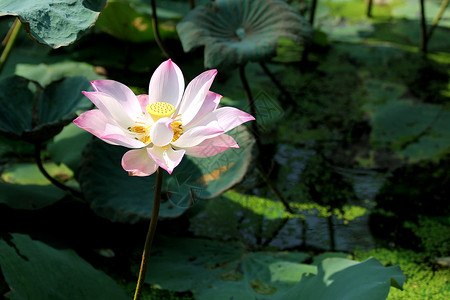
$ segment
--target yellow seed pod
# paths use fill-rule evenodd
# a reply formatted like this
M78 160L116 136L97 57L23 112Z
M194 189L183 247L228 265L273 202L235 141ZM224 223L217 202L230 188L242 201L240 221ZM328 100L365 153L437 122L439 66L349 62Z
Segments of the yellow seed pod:
M169 103L163 102L155 102L146 106L147 111L155 122L159 119L165 117L170 117L175 111L175 107Z

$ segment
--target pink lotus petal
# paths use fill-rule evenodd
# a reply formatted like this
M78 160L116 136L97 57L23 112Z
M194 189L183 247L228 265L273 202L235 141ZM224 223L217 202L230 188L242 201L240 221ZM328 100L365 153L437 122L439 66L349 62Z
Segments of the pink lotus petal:
M146 146L147 145L140 141L121 134L110 134L100 137L100 138L105 141L129 148L136 149L141 148Z
M198 145L190 148L186 148L186 155L205 158L206 157L210 157L220 153L230 148L239 148L239 147L235 140L230 135L222 134L218 136L204 141Z
M192 80L188 85L185 91L179 107L178 113L181 114L183 124L188 124L197 114L202 105L209 90L217 73L217 70L210 70L202 73Z
M170 146L162 148L155 146L151 148L146 148L149 155L155 162L159 166L164 169L170 174L171 174L174 169L181 161L185 153L185 150L173 150Z
M110 124L106 124L105 130L102 136L99 137L103 140L108 141L109 141L122 146L130 148L141 148L147 145L142 142L137 140L136 140L134 136L128 133L128 131L124 131L123 129L118 126L115 126Z
M176 108L182 97L184 89L184 80L183 75L179 67L169 59L161 64L155 71L152 76L150 81L149 88L149 103L158 102L166 102L172 104Z
M165 117L167 118L162 118L160 119L152 125L150 132L150 138L152 142L155 146L162 147L168 145L172 140L174 135L174 131L170 125L173 121L173 119L169 118Z
M77 126L83 129L100 138L104 134L106 126L109 122L105 115L98 109L87 111L83 113L73 121Z
M132 138L132 137L126 135L122 128L116 124L110 123L115 121L108 120L104 114L99 110L94 109L83 113L73 121L79 127L91 133L106 142L113 145L119 145L132 148L140 148L145 146L145 144Z
M196 146L205 140L211 138L218 136L224 132L219 126L216 120L215 122L210 122L209 126L197 126L190 129L184 132L176 141L172 143L173 146L181 148L186 148Z
M222 96L213 92L209 91L208 92L204 101L201 107L195 117L187 124L185 125L190 126L195 125L195 123L202 119L205 116L209 113L215 110L219 104L222 97Z
M151 158L145 148L142 149L134 150L127 151L122 158L122 166L124 170L128 171L129 175L134 176L148 176L154 173L158 166Z
M224 132L226 132L246 122L251 121L256 119L249 114L233 107L221 107L212 113L216 116L220 126Z
M113 120L117 123L124 128L126 128L134 123L132 118L126 113L124 113L124 107L116 99L109 95L99 92L83 92L84 95L90 99L93 103L105 116L109 120ZM136 98L136 103L139 104L137 100Z
M148 112L146 110L146 106L150 104L149 101L149 96L145 94L141 94L143 95L138 95L137 98L139 102L142 112L144 112L147 116L148 114Z
M108 95L116 100L122 106L124 111L132 118L138 116L142 111L135 95L131 89L125 85L119 82L112 80L98 80L90 82L96 92Z

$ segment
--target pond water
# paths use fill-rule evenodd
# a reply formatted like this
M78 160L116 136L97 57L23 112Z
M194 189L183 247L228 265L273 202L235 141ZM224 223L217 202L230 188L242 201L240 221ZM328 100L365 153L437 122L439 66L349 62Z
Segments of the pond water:
M349 215L355 218L342 218L332 217L336 250L347 251L351 251L356 248L365 249L369 249L375 247L375 242L370 232L368 223L370 211L373 207L375 197L389 175L372 170L346 168L340 167L333 167L336 172L342 175L344 179L348 181L352 184L357 199L349 199L347 205L365 209L365 212L356 217L349 211ZM321 216L317 208L310 211L305 211L304 214L306 218L304 222L298 219L290 219L279 233L276 238L271 241L270 245L283 249L295 247L301 245L309 247L325 249L330 249L330 243L328 218ZM309 158L316 153L314 150L306 149L301 149L288 145L281 145L275 158L278 163L283 166L289 166L289 173L284 178L284 182L283 186L285 190L295 191L298 186L301 179L301 175ZM301 194L297 194L296 197L301 197ZM293 191L291 197L296 194Z

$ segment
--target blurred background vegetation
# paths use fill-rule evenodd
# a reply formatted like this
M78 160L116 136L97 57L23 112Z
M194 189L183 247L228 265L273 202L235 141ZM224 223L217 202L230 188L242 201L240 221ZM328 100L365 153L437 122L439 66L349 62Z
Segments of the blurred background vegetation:
M450 234L449 193L450 171L450 9L446 9L434 29L431 24L441 8L442 0L425 0L425 18L427 30L433 29L425 47L421 40L421 8L419 0L374 0L368 17L368 3L361 0L292 1L286 2L308 20L316 4L311 43L299 45L288 39L279 39L274 57L265 64L273 78L256 62L246 65L247 78L255 101L259 132L259 155L255 148L244 153L244 169L250 166L242 181L220 196L219 189L207 192L215 197L208 200L191 199L175 211L167 204L167 213L158 226L156 245L162 244L166 236L182 240L174 249L192 246L193 256L177 256L178 274L198 273L193 262L205 251L201 239L213 240L216 244L205 256L236 242L243 251L300 251L306 255L304 261L309 264L326 256L351 258L362 261L372 255L387 266L399 264L407 279L404 290L391 289L388 299L450 299L449 266ZM0 136L0 236L11 241L10 232L22 233L60 249L72 249L95 268L104 271L131 295L135 287L135 275L147 226L146 211L140 208L121 207L101 209L103 204L98 195L109 195L110 187L98 178L98 188L87 185L80 190L91 195L88 201L54 188L33 163L33 146L24 142ZM1 73L0 79L14 73L45 86L66 76L83 76L89 79L111 78L131 86L137 94L146 92L150 76L164 57L155 41L149 2L139 0L110 0L94 25L73 44L55 49L36 43L22 30ZM97 163L105 168L113 163L105 159L91 159L102 155L84 147L92 139L69 124L61 133L46 143L41 155L49 173L77 191L81 181L96 176ZM172 59L181 67L188 81L204 69L203 48L184 53L175 26L191 8L188 1L157 1L161 38ZM203 299L201 279L193 283L173 283L173 278L161 271L148 281L153 288L145 293L146 299ZM251 111L236 70L219 69L219 74L211 90L225 96L221 103ZM159 269L173 270L162 250L154 250ZM0 20L0 37L6 35L14 20L13 16L2 16ZM9 289L0 271L0 294L8 296ZM261 174L250 156L259 158L267 174ZM126 203L126 195L116 198ZM196 0L196 6L209 2ZM286 206L296 213L286 213ZM214 160L220 167L224 161Z

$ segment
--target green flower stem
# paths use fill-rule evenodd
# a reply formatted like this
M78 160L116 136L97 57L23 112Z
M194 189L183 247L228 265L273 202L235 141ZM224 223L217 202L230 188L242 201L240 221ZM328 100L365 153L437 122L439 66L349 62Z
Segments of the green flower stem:
M76 190L70 187L65 185L51 176L45 169L42 162L41 153L42 147L40 143L36 143L35 145L34 143L34 150L35 160L38 167L40 171L52 184L61 189L65 191L70 193L75 196L82 199L83 198L83 194Z
M259 151L260 150L262 150L260 140L261 136L259 130L257 122L256 113L256 108L254 100L252 95L251 90L246 77L245 72L245 65L239 67L239 73L240 77L250 109L250 113L255 119L251 124L253 133L255 136L256 143Z
M165 57L168 58L170 57L165 48L162 41L160 36L158 24L158 20L156 6L156 0L151 0L152 16L152 23L153 31L155 36L155 40L158 46Z
M438 13L434 19L431 27L427 35L426 40L427 44L430 39L432 34L443 14L445 10L449 3L449 0L444 0L441 5L440 9Z
M277 199L282 203L288 213L294 214L294 212L287 201L286 201L281 193L278 189L270 180L266 174L264 170L262 165L258 162L257 163L257 169L259 174L268 187L271 189Z
M189 0L190 8L191 10L195 8L196 4L195 6L195 0Z
M0 72L1 72L7 60L12 49L14 43L20 31L21 25L22 25L18 18L16 18L16 19L11 27L10 32L11 33L8 33L6 45L0 57Z
M421 40L421 52L424 54L428 53L427 52L427 34L426 30L425 11L424 0L420 0L420 4L421 24L420 36Z
M313 25L315 17L315 13L317 5L317 0L313 0L311 6L309 22L312 26Z
M328 218L327 216L327 221L329 234L330 248L331 251L335 251L335 233L333 219L333 214L331 214Z
M271 242L277 237L281 231L285 226L290 219L288 218L283 218L279 223L275 229L270 236L270 237L267 238L262 245L264 247L268 247ZM263 221L261 224L261 228L263 225Z
M272 81L282 94L286 96L286 100L290 103L290 105L294 106L295 104L291 96L287 91L280 83L277 79L271 72L266 65L262 62L261 61L260 65L263 70L266 74Z
M368 0L367 5L367 9L366 16L369 18L373 17L372 16L372 12L373 0Z
M250 111L251 115L255 117L255 121L252 122L252 129L255 136L256 143L258 151L262 151L262 146L260 141L261 137L258 126L256 122L257 118L256 117L256 108L254 100L245 73L245 66L240 66L239 69L240 78L250 107ZM259 173L268 187L272 190L274 194L284 205L286 210L290 213L294 213L290 207L288 202L287 202L273 183L270 180L266 174L262 165L258 160L256 164Z
M154 237L159 213L161 198L161 191L163 175L163 171L159 166L156 172L156 181L154 189L154 198L151 218L149 227L146 238L144 247L139 275L136 289L135 291L134 300L139 300L141 297L146 274L149 257L153 239Z

